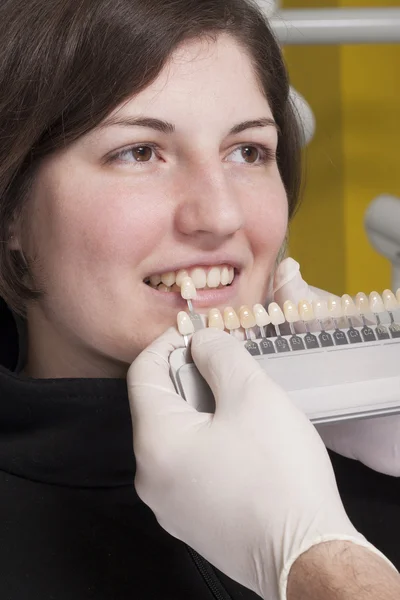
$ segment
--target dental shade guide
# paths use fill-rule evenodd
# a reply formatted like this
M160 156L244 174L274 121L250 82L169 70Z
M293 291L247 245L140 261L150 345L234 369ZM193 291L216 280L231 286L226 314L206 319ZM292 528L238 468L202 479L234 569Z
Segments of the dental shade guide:
M395 294L386 289L381 296L375 291L368 296L360 293L354 299L345 294L341 299L333 297L316 299L311 303L305 299L297 305L289 301L284 303L283 312L276 303L271 303L267 310L260 304L239 307L238 315L232 306L222 312L218 309L211 309L208 314L208 326L244 333L244 346L270 377L284 389L295 404L315 423L322 423L400 414L400 288ZM178 348L170 356L171 376L178 392L199 411L213 412L215 408L214 399L208 386L197 370L186 348ZM178 318L178 327L187 345L194 327L189 315L182 311ZM297 333L295 323L302 323L306 333ZM290 333L284 335L282 325L289 324ZM267 326L276 329L267 336Z

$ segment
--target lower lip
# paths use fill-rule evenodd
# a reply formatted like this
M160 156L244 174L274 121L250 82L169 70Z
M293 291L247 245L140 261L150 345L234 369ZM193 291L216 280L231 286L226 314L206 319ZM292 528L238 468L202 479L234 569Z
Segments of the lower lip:
M223 288L217 289L197 290L197 294L196 298L192 300L194 310L204 308L211 308L229 304L236 295L237 294L238 280L241 275L236 275L231 285ZM182 298L179 292L162 292L155 289L146 284L144 284L153 297L156 298L166 304L180 310L187 308L187 301Z

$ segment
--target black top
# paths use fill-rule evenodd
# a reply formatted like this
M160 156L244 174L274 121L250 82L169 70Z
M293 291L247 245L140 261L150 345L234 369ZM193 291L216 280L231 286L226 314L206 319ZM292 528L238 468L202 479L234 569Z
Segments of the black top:
M34 380L18 374L18 336L14 319L0 299L0 456L0 599L5 600L213 600L255 600L257 596L218 572L186 546L163 531L152 513L137 497L133 485L135 466L132 448L131 422L125 382L121 380L68 379ZM354 524L400 568L400 480L376 473L356 462L331 454L345 505Z

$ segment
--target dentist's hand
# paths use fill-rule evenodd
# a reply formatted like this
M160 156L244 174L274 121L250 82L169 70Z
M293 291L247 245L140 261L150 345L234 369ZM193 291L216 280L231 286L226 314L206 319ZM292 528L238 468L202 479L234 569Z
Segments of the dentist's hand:
M367 466L379 472L400 478L400 415L365 420L347 421L316 426L326 446L330 449L346 457L358 460ZM276 271L274 283L274 300L282 306L287 299L297 303L305 299L311 301L319 297L326 297L331 295L327 292L309 285L302 279L299 263L291 258L287 258L281 262ZM330 323L326 321L325 326L329 329Z
M319 436L304 414L293 405L285 394L266 374L236 339L216 329L204 329L194 334L191 349L197 367L212 389L216 402L215 414L198 413L176 393L169 375L169 355L175 347L182 345L180 336L172 329L158 339L135 360L128 373L128 388L132 413L137 471L135 483L138 494L153 511L161 525L171 534L187 543L223 572L269 600L286 598L287 578L292 565L301 554L320 542L331 540L348 540L369 547L363 536L356 531L344 511L327 452Z

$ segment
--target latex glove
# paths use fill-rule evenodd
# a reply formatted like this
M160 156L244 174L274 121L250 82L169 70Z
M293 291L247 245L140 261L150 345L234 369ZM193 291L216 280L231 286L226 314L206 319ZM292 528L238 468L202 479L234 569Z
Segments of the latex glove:
M349 421L320 425L315 426L326 446L330 449L346 457L357 460L376 471L400 478L400 415L365 420ZM286 300L291 300L297 303L303 299L313 300L318 297L332 295L325 291L308 285L302 278L299 263L291 258L286 258L277 268L274 281L274 299L282 306ZM327 320L324 324L327 328L332 326Z
M135 360L128 373L128 387L133 423L133 435L137 469L135 483L138 494L150 507L164 529L193 548L224 573L269 600L286 599L286 583L290 567L299 555L317 543L334 539L346 539L370 547L349 521L340 499L328 454L318 434L303 413L296 408L285 394L267 375L234 337L215 329L204 329L194 334L191 347L194 361L213 391L216 402L215 414L199 413L176 393L169 375L169 355L175 347L182 344L178 334L171 330L156 341Z

